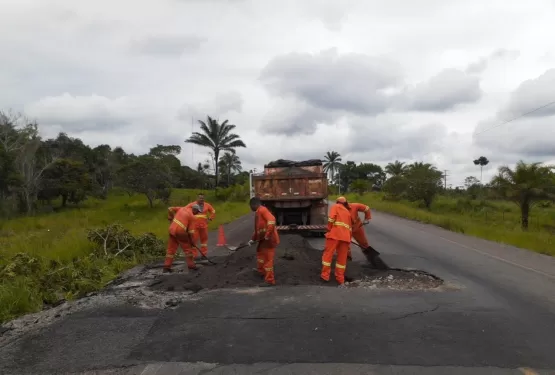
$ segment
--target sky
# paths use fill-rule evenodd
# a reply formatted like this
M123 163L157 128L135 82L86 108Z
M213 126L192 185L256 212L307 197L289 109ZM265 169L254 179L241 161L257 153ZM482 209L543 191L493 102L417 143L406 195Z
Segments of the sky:
M279 158L295 160L323 158L327 151L339 151L343 161L370 162L384 166L390 161L425 161L448 173L448 185L461 186L468 175L480 178L480 169L471 161L485 155L491 162L483 171L484 182L493 176L500 165L513 165L518 161L555 163L555 104L524 114L555 101L555 2L548 0L391 0L386 2L374 0L155 0L79 1L71 0L0 0L0 109L19 111L38 122L43 137L54 137L62 131L92 146L103 144L123 147L127 152L144 153L157 144L182 145L181 162L192 167L210 157L207 150L184 142L208 115L232 123L248 148L237 150L245 169L261 168L265 163Z

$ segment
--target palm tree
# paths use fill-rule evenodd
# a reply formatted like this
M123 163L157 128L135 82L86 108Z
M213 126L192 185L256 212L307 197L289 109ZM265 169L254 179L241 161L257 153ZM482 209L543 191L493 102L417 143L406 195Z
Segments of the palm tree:
M217 190L219 179L219 171L218 164L219 156L221 151L227 151L234 152L237 147L246 147L245 143L241 140L239 135L230 132L237 127L235 125L229 124L227 119L220 125L217 120L207 116L207 121L205 122L198 120L201 132L193 132L192 134L185 142L209 148L212 150L215 162L215 187Z
M226 170L228 186L232 185L231 184L231 176L233 171L239 173L242 171L242 167L240 159L235 153L231 152L225 152L220 159L220 167Z
M328 151L325 156L324 159L324 172L330 174L330 177L333 182L334 177L336 170L337 172L342 161L341 156L338 152L334 151Z
M392 177L396 177L403 176L408 170L408 166L403 162L401 162L397 160L394 161L396 162L389 163L385 168L385 172L391 176Z
M480 183L482 183L482 175L483 167L489 164L489 160L485 157L484 156L480 156L479 158L473 161L474 165L479 165L481 169L481 174Z
M521 211L521 226L523 230L528 230L528 221L530 210L536 202L546 199L555 199L555 189L553 184L555 177L555 173L551 170L555 169L555 166L547 166L540 163L535 163L527 164L521 160L516 165L514 170L507 166L501 166L498 171L498 175L494 177L491 183L494 188L503 196L511 200L519 206Z

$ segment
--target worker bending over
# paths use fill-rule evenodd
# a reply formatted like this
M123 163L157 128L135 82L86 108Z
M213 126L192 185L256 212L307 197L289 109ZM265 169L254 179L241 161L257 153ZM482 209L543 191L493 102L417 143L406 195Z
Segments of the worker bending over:
M197 197L197 200L187 205L186 208L190 210L193 205L198 205L200 211L195 215L196 221L195 235L193 239L195 246L200 239L200 251L206 258L208 250L208 221L212 221L215 217L215 210L209 203L205 202L204 195L205 194L199 193ZM193 254L195 258L199 256L197 248L193 248Z
M251 210L255 212L254 232L248 244L250 247L254 242L259 241L256 252L257 258L257 265L256 272L263 276L265 281L261 286L271 286L275 285L274 268L274 259L276 247L280 242L277 230L275 226L276 222L275 218L270 211L266 207L262 206L259 198L253 197L249 202Z
M325 248L322 257L322 265L321 278L325 281L329 281L331 270L331 264L334 253L337 252L335 267L335 278L340 285L343 285L345 281L345 274L348 252L349 252L352 233L352 217L350 212L347 208L347 201L345 197L340 197L336 199L336 204L331 207L328 220L328 231L326 234Z
M369 247L369 244L365 232L363 225L368 224L371 217L371 212L369 206L359 203L347 203L347 207L351 214L353 221L352 237L356 240L361 247L365 249ZM364 212L364 221L361 221L359 214L360 212ZM352 260L351 250L349 249L348 255L348 259Z
M165 273L172 272L171 266L178 247L181 246L182 250L183 250L188 268L196 271L199 268L195 265L193 250L196 220L194 215L198 214L201 208L197 205L192 205L190 210L183 207L168 207L168 219L170 222L168 246L163 271Z

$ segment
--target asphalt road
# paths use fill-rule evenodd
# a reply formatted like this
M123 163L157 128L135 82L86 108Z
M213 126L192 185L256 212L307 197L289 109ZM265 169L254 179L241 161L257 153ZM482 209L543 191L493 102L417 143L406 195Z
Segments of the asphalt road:
M175 310L143 310L131 307L100 309L74 314L41 332L27 336L15 344L0 349L0 374L34 373L77 373L99 368L98 374L311 374L555 374L555 259L530 252L464 236L433 227L375 212L367 231L370 241L390 266L422 269L443 278L447 286L438 291L405 291L371 290L359 288L345 289L311 286L256 288L233 292L229 290L202 293L202 298L184 302ZM245 217L226 227L228 242L238 242L248 237L252 229L252 217ZM311 240L312 247L323 248L323 240ZM355 261L364 259L361 254L354 250Z

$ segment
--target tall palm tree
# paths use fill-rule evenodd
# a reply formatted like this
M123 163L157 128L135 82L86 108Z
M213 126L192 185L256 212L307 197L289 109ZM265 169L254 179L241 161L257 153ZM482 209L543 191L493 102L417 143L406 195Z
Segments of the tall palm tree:
M535 163L527 164L521 160L517 164L513 170L508 166L501 166L498 171L498 175L492 179L491 185L503 196L511 200L519 206L521 211L521 226L523 230L528 230L528 220L531 207L540 200L549 199L555 199L555 189L553 184L555 176L553 170L555 166L542 165L542 163Z
M341 156L338 152L334 151L328 151L325 156L324 159L324 172L330 174L330 177L333 182L334 180L334 176L336 171L338 170L342 160Z
M403 162L401 162L397 160L396 159L394 162L387 164L384 171L392 177L394 177L403 176L408 170L408 166Z
M480 156L479 158L473 161L474 165L479 165L481 170L481 174L480 183L482 183L482 181L483 167L489 164L489 160L485 157L484 156Z
M225 152L220 159L220 167L226 170L228 186L230 186L231 182L231 178L232 172L240 173L242 170L242 165L239 157L235 153L231 152Z
M219 179L219 173L218 162L221 151L227 151L234 152L237 147L246 147L245 143L240 138L240 136L231 132L237 126L228 123L228 119L221 123L207 115L207 120L206 122L198 120L201 132L193 132L192 135L184 142L190 143L211 149L214 157L215 171L215 187L217 190Z

